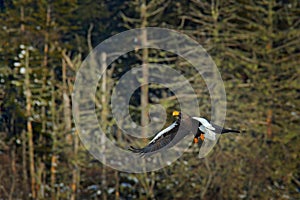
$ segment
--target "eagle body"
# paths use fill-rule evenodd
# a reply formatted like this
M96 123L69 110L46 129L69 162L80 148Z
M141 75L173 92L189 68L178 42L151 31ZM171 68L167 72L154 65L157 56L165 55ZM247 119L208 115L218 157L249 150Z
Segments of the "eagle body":
M141 154L143 156L148 156L153 154L157 152L163 148L170 148L176 144L181 140L188 135L193 134L194 136L194 141L196 144L200 140L204 141L204 138L211 140L216 140L216 134L220 134L232 132L237 133L241 132L237 130L225 129L215 124L208 122L205 118L197 117L191 117L187 114L176 111L174 111L173 116L177 118L172 124L155 135L153 139L149 143L148 145L142 148L136 148L132 146L128 149L132 151L132 152Z

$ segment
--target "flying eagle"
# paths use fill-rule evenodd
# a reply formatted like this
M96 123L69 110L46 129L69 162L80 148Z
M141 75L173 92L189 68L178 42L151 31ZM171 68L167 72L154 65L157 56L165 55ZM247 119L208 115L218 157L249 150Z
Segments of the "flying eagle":
M193 117L181 112L175 111L172 113L173 117L178 118L172 124L155 135L155 137L150 141L148 145L143 148L137 148L130 146L129 150L135 153L139 153L143 156L153 155L151 154L156 153L161 149L164 148L169 148L173 146L186 136L190 134L194 134L194 143L199 143L200 140L203 141L206 139L211 140L216 140L216 134L233 133L241 133L237 130L226 129L219 126L213 123L209 122L205 118L197 117Z

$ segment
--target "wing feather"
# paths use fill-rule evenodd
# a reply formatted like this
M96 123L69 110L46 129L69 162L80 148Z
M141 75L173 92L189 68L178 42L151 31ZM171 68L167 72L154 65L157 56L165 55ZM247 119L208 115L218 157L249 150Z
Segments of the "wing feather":
M169 126L158 133L156 135L149 143L150 145L150 143L154 143L158 138L162 136L166 133L167 133L177 126L178 125L177 122L175 122Z
M215 130L215 129L205 118L197 117L191 117L194 119L198 121L206 128L211 130Z
M175 122L174 123L170 125L170 126L158 133L156 135L150 142L146 147L142 148L136 148L132 146L128 149L135 153L139 153L143 156L148 156L161 149L166 147L167 148L168 148L173 145L172 141L176 135L179 128L179 123Z

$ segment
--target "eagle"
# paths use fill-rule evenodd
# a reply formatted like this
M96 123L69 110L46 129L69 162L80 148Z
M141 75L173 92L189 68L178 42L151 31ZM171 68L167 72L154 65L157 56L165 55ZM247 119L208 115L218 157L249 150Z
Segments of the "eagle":
M129 150L135 153L139 153L143 156L149 156L153 154L158 152L163 148L170 148L176 144L186 136L190 134L194 134L194 138L193 142L199 144L205 140L216 140L216 134L233 133L240 133L240 130L226 129L221 127L201 117L192 117L184 113L175 110L172 114L176 119L171 125L156 134L152 140L150 141L148 145L142 148L138 148L130 146Z

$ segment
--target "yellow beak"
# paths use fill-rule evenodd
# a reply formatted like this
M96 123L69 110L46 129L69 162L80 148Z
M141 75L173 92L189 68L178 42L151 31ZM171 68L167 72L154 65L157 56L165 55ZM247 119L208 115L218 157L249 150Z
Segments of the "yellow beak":
M176 117L180 115L180 112L176 111L173 111L172 115L174 116L172 117Z

